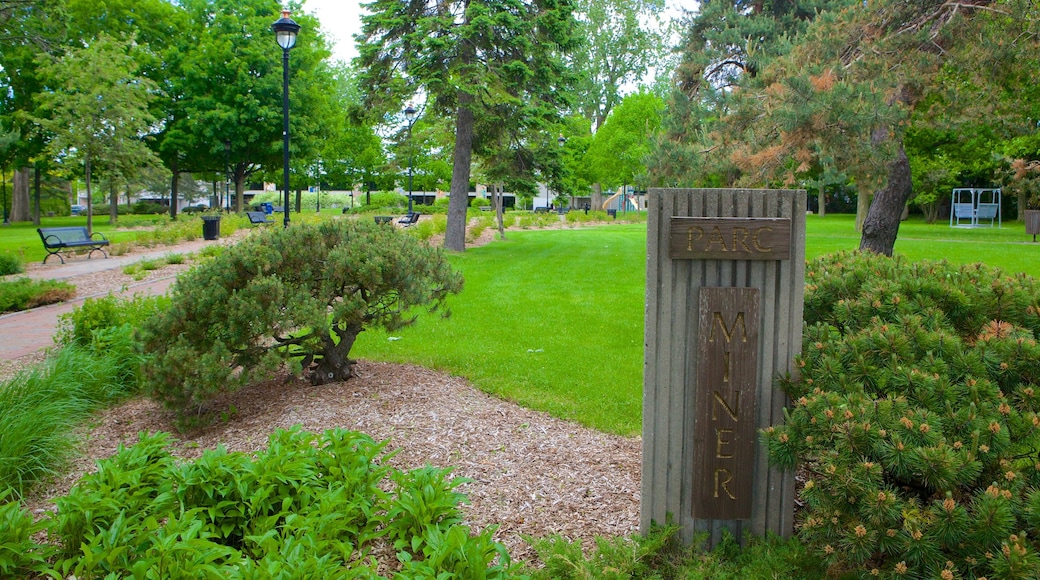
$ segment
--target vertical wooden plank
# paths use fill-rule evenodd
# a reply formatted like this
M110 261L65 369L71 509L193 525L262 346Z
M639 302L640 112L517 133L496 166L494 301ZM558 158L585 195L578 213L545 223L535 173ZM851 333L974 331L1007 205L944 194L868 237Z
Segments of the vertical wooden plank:
M658 342L662 324L667 324L668 318L661 315L661 305L660 254L657 248L659 229L665 215L663 205L666 194L662 191L648 191L646 300L644 330L644 370L642 459L641 472L641 506L640 525L644 533L649 530L659 511L657 504L661 500L663 491L655 488L657 482L658 448L665 443L657 435L662 429L662 418L658 412L657 403L658 391L662 388L659 370L662 362Z
M688 396L687 382L688 356L687 352L689 337L685 322L681 316L675 316L675 310L683 308L688 301L690 272L695 267L692 263L678 264L672 261L673 274L671 291L672 299L669 312L671 332L669 338L670 357L673 365L668 376L675 388L662 398L663 412L669 414L669 448L665 460L670 464L667 485L669 495L668 513L675 517L682 511L685 482L683 455L685 451L684 441L676 435L685 431L685 418L682 411L684 402ZM685 192L676 192L672 197L671 215L685 215L689 212L690 196ZM662 261L667 260L664 248L660 248Z

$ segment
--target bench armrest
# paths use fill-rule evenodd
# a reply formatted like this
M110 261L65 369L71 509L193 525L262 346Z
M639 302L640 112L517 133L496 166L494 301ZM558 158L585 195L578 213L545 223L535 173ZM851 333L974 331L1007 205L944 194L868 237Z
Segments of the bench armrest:
M91 233L91 239L96 239L95 236L99 236L101 240L106 241L107 241L107 238L101 233L96 231Z

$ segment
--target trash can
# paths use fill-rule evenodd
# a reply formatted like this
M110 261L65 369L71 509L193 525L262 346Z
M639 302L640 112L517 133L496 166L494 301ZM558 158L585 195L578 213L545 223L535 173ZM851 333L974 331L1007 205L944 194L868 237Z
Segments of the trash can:
M269 202L263 202L259 204L266 215L272 215L273 211L273 204Z
M203 236L204 240L217 240L219 237L220 229L220 223L221 219L219 215L214 216L202 216L203 224Z

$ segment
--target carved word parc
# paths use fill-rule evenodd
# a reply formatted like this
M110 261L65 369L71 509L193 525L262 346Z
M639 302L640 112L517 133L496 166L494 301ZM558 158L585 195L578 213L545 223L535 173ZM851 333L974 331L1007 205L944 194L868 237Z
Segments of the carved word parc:
M669 255L673 259L779 260L790 259L791 220L787 218L695 218L673 217L670 222Z

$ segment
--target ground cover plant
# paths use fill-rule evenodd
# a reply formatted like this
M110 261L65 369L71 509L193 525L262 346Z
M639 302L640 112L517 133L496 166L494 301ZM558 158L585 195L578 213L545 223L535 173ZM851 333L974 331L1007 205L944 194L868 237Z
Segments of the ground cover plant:
M253 454L208 450L196 461L180 462L168 452L168 434L142 434L139 442L100 462L96 472L84 476L67 495L56 499L56 512L35 523L12 502L0 509L0 545L10 549L0 551L0 570L6 577L38 575L84 578L314 578L347 577L381 578L380 569L396 572L395 578L512 578L514 568L504 547L491 539L493 528L478 532L462 524L458 505L467 498L454 489L465 480L450 477L450 470L425 467L405 472L388 467L385 445L359 433L333 429L317 434L292 429L273 432L264 450ZM38 544L32 534L46 529L48 543Z
M75 296L75 287L67 282L52 280L36 280L26 277L19 277L8 280L0 280L0 313L18 311L67 300Z
M313 225L299 222L289 229L275 228L259 231L181 276L171 290L171 307L144 322L140 335L144 352L150 355L143 372L150 394L182 415L196 414L206 401L219 392L238 389L275 371L288 361L308 374L314 384L342 381L352 377L351 349L358 335L367 328L379 327L392 331L411 324L415 319L412 309L418 306L435 313L449 296L462 290L462 279L437 250L421 243L396 228L376 224L366 220L334 220Z
M805 507L799 519L799 538L837 569L851 569L881 577L1023 578L1040 576L1040 365L1040 280L978 264L958 267L944 262L916 262L855 253L841 253L813 260L807 270L804 349L798 363L802 375L780 383L794 402L785 425L767 431L771 460L790 469L804 464L811 475L801 494Z

